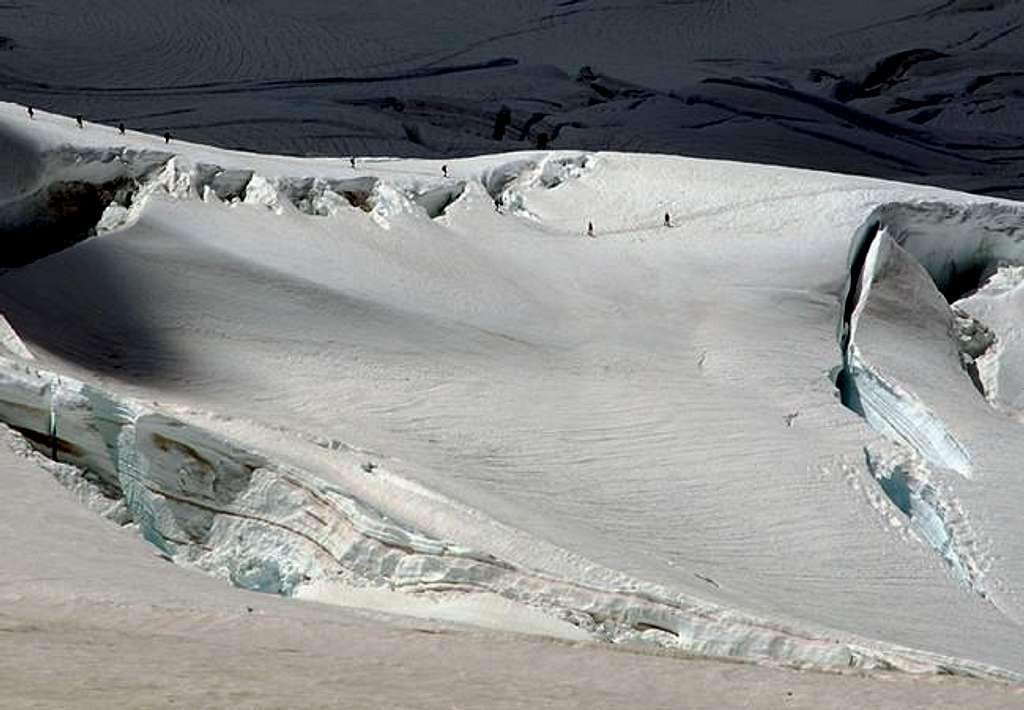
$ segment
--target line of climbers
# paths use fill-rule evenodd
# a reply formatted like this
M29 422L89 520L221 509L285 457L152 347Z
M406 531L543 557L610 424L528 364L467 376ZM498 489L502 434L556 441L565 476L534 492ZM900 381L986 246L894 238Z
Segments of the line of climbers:
M78 128L84 130L84 119L82 115L76 115L75 120ZM126 127L123 122L119 122L117 128L120 135L125 135ZM33 106L28 106L27 110L29 118L34 120L35 116L35 112ZM168 130L163 133L164 142L169 144L172 136ZM441 166L441 170L442 174L445 178L449 177L447 164ZM354 156L349 158L350 165L352 169L356 169L356 159Z
M79 129L85 130L84 119L82 115L76 115L75 118L76 124ZM125 135L126 127L123 122L119 122L117 128L120 135ZM165 131L162 137L164 138L165 144L169 144L172 137L170 131ZM34 120L35 116L35 112L33 106L28 106L27 110L29 118Z
M587 223L586 235L593 238L597 238L596 237L594 226L592 220ZM665 228L670 228L674 225L672 225L670 213L665 212L663 220L663 224Z

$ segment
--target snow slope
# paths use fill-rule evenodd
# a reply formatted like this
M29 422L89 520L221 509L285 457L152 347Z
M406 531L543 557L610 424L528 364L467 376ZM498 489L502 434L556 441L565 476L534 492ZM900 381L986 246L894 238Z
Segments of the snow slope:
M18 338L0 369L0 417L63 465L55 471L91 508L138 531L172 560L259 591L481 621L496 616L516 628L799 666L945 672L1020 680L1022 562L1014 421L976 390L960 352L939 255L990 232L1015 234L1019 208L958 193L831 174L724 162L612 153L519 153L450 161L446 179L437 161L405 159L315 160L247 154L95 128L80 132L66 118L0 106L2 151L20 156L0 173L5 238L20 258L0 276L0 308ZM1003 274L1017 256L993 251ZM999 337L1013 312L989 324Z
M1020 702L1022 688L949 677L925 679L891 675L882 681L862 676L793 672L755 666L620 652L599 646L469 630L451 625L310 604L234 589L202 574L189 574L151 554L135 533L105 523L57 489L35 462L16 456L4 431L0 467L5 496L0 497L0 534L7 543L0 552L4 575L0 595L0 708L180 707L184 704L209 708L352 707L452 708L618 707L639 703L648 708L673 708L684 696L689 707L709 710L731 704L754 708L833 708L851 704L897 710L919 703L934 707L944 702L995 710Z
M378 0L352 5L321 0L228 2L95 0L86 13L76 3L18 0L0 6L0 98L115 125L120 121L157 135L167 130L193 141L272 153L441 157L530 149L546 133L554 148L668 153L798 166L916 182L1019 198L1023 170L1020 134L1022 82L1020 40L1024 19L1019 3L1006 0L905 0L859 3L800 0L736 1L582 0L572 2L449 0L442 5ZM503 107L508 109L508 125L494 133Z

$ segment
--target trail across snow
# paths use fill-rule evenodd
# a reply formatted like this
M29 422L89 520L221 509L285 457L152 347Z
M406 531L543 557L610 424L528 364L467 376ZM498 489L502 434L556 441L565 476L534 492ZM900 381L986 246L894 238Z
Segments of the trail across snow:
M45 222L37 253L0 273L0 308L11 327L0 372L0 417L60 465L44 464L93 508L137 529L167 557L250 589L538 631L649 647L821 668L895 669L1019 679L1022 673L1020 526L1012 508L1023 484L1015 474L1019 426L978 391L960 356L955 319L920 240L950 245L979 230L1016 229L1017 206L930 188L766 166L618 153L542 152L488 156L447 162L408 159L314 160L246 154L100 129L78 131L66 118L0 106L0 143L23 156L0 172L0 214L17 216L2 226L12 244ZM832 378L858 364L893 386L875 409L845 407ZM855 246L881 204L896 258L860 257ZM934 421L959 445L970 468L912 443ZM879 426L896 412L910 428ZM993 294L978 272L976 299ZM998 395L1014 402L1005 377ZM1009 325L992 318L997 338Z

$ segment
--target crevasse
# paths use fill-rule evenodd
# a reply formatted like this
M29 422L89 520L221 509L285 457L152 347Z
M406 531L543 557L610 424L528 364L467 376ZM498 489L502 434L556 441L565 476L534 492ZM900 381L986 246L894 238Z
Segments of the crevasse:
M929 469L952 471L969 480L974 472L970 453L932 410L915 394L876 369L857 345L858 322L869 301L875 277L898 248L920 262L946 300L957 300L976 291L1000 266L1024 260L1020 238L1024 233L1024 223L1018 210L1000 205L955 206L938 203L884 205L873 212L852 239L848 261L849 274L838 334L842 363L836 382L843 405L862 416L878 432L909 450L903 461L883 461L867 453L868 467L889 499L908 519L920 538L941 555L953 575L965 586L988 599L983 573L984 563L959 531L963 515L954 499L927 479ZM979 353L963 358L966 375L979 384L978 371L970 371ZM985 329L982 323L970 321L971 330ZM969 346L978 338L965 338Z

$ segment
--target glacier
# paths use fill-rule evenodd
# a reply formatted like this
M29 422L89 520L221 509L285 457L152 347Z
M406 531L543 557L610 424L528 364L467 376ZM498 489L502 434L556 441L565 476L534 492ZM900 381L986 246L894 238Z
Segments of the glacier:
M79 131L43 112L28 126L18 106L0 105L0 141L23 155L0 170L0 214L12 215L6 238L19 240L41 211L62 239L40 240L31 258L0 273L0 308L10 327L0 368L0 415L21 454L52 474L95 513L142 536L165 558L255 592L318 601L362 599L430 614L465 599L497 599L548 632L620 645L823 669L892 670L1020 680L1020 561L1015 495L1013 311L1019 207L940 189L766 166L602 152L531 152L448 161L397 159L323 160L258 155L143 137ZM86 194L88 221L52 206ZM971 621L961 634L947 633L951 613ZM839 360L839 388L827 375Z

